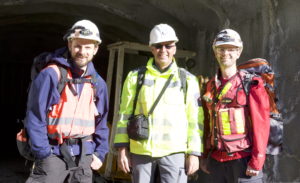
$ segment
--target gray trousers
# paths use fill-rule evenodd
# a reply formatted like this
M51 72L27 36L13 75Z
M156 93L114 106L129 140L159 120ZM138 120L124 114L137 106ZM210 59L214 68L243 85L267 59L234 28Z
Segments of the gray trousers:
M247 157L243 158L230 161L224 162L219 162L211 158L209 164L209 169L212 180L213 183L263 183L263 174L262 170L257 176L248 176L245 174L250 157Z
M92 155L87 155L84 159L84 161L81 161L79 165L79 166L73 168L67 169L67 167L65 162L61 157L52 154L48 157L42 160L37 160L34 162L34 166L30 175L26 182L27 183L83 183L92 183L93 173L92 175L92 170L90 166L92 161ZM81 156L75 156L77 157L73 157L75 161L75 162L79 163L79 157Z
M154 183L157 178L155 172L158 171L160 179L159 182L162 183L187 183L187 176L185 172L185 153L178 153L170 155L163 157L155 158L148 156L141 155L131 154L132 169L132 179L133 183Z

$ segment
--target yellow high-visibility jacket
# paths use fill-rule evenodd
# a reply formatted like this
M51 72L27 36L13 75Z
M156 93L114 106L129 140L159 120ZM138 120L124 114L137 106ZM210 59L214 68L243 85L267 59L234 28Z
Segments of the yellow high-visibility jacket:
M196 77L187 71L186 78L187 82L186 103L184 101L185 97L181 85L178 68L175 59L168 70L162 73L153 67L154 58L150 58L146 66L147 70L145 75L145 79L138 96L136 108L134 114L142 114L147 115L154 102L158 96L170 75L174 72L174 76L153 112L149 117L149 136L148 140L136 141L128 138L127 129L128 118L129 119L133 112L133 103L136 92L136 88L138 71L136 70L129 72L123 86L120 109L119 113L120 117L117 123L117 130L114 141L114 145L116 148L121 147L129 147L131 153L142 155L147 155L153 157L162 157L173 153L184 152L188 154L201 155L202 151L203 119L203 110L199 102L200 93L198 81Z

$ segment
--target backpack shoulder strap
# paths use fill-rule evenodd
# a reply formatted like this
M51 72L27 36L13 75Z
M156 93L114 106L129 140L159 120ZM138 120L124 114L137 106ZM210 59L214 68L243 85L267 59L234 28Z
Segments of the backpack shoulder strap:
M64 88L67 83L70 83L70 81L67 77L68 72L66 68L58 64L52 63L50 64L49 64L46 68L50 67L54 69L57 74L58 78L57 91L58 89L59 94L61 94L61 92L62 92Z
M145 72L146 74L147 68L144 66L142 66L137 69L138 74L137 77L136 92L133 103L133 114L134 112L136 107L138 95L141 88L144 82L145 76Z
M94 97L93 101L94 100L95 103L97 100L96 93L97 95L97 86L96 88L97 83L96 85L98 79L96 79L100 76L99 75L95 73L91 75L91 82L93 89Z
M257 75L247 72L243 72L245 73L241 76L240 72L239 75L242 81L242 85L245 92L247 96L249 95L251 86L251 85L256 83L255 82L253 79L254 76L258 76Z
M58 64L56 64L57 67L60 73L60 76L57 88L58 91L61 95L61 93L67 84L69 85L71 91L74 95L78 95L78 94L74 88L73 89L72 83L79 84L77 83L82 83L87 82L85 83L90 83L93 85L95 85L97 83L97 79L98 75L96 74L91 75L91 79L87 79L83 78L79 79L70 79L67 77L68 73L68 69ZM94 97L94 101L96 101L96 87L93 87Z
M177 69L179 70L179 74L181 85L181 89L183 90L184 96L184 103L186 103L187 86L187 74L185 70L186 69L181 68Z
M67 69L59 65L57 65L58 68L60 72L60 77L57 88L59 93L61 94L62 91L67 83L68 83L67 78L67 73L68 75Z

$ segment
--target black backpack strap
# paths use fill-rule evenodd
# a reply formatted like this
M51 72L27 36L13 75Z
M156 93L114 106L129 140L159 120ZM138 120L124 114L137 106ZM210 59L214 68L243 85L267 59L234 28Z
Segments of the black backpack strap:
M91 83L93 86L94 98L94 102L98 101L97 100L96 93L97 88L95 86L97 82L97 79L98 75L97 74L93 74L91 79Z
M69 149L66 143L64 142L65 143L61 144L60 149L60 153L62 154L63 158L67 165L67 168L70 169L77 166L75 162L73 160L71 155L69 151Z
M67 84L68 84L69 87L74 96L77 96L78 94L72 85L72 83L77 83L76 80L77 79L68 79L67 76L68 72L66 68L60 65L57 65L57 68L58 66L60 72L60 76L61 76L59 81L58 84L57 89L60 95Z
M137 100L139 93L140 90L144 82L145 74L147 70L148 69L144 66L140 67L136 70L138 70L137 81L136 88L136 92L133 103L133 114L131 115L134 115L135 107L136 109Z
M254 76L254 74L249 73L245 73L245 75L243 79L240 74L239 72L238 74L239 76L242 81L242 85L245 92L247 96L248 96L250 92L251 84L253 83L252 79Z
M60 95L63 90L65 86L68 81L67 76L67 69L59 65L57 65L58 68L60 72L60 79L58 83L57 89L59 93Z
M186 103L187 87L187 75L186 71L182 68L177 69L179 70L179 74L181 85L181 89L183 90L184 96L184 103Z
M76 139L64 139L63 145L62 143L60 146L60 152L63 157L63 158L67 165L67 169L70 169L77 166L77 163L73 160L72 155L71 155L69 150L68 145L77 144L78 144L81 146L80 159L78 163L78 166L85 160L86 156L86 148L84 144L87 140L91 140L92 138L92 136L90 135L85 137ZM55 140L50 139L51 142L55 144L58 142Z
M66 68L62 66L58 65L57 66L59 69L61 77L60 78L57 88L59 93L61 94L61 93L67 84L68 84L69 87L71 91L75 96L78 95L78 94L74 88L73 88L72 84L90 83L93 85L97 82L97 78L96 74L93 74L91 79L84 78L80 78L68 79L67 76L68 72ZM94 94L94 98L96 93L96 88L94 87L93 86Z

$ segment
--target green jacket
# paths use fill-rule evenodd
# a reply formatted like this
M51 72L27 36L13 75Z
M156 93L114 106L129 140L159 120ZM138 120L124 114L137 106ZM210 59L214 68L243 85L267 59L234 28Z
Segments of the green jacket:
M133 114L133 102L136 92L137 77L138 73L137 70L131 71L124 82L119 113L120 117L117 123L117 130L114 141L114 147L122 147L129 146L131 153L142 155L147 155L153 157L162 157L173 153L182 152L199 156L202 152L202 148L203 112L202 106L199 106L199 98L200 94L199 85L196 77L188 72L187 73L187 79L186 104L184 101L184 93L182 89L177 65L175 59L169 69L162 73L153 67L153 58L150 58L147 64L147 69L144 82L139 93L137 104L134 114L147 114L166 82L169 76L174 72L174 76L170 84L164 93L154 111L149 117L149 140L137 141L128 138L127 129L128 118Z

